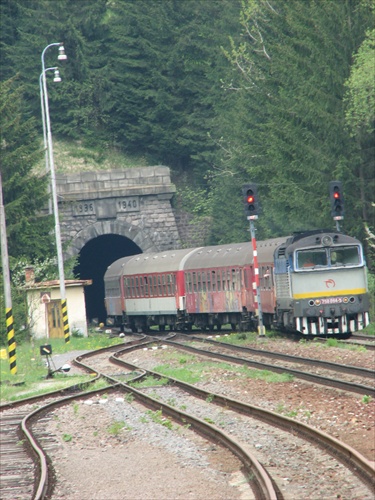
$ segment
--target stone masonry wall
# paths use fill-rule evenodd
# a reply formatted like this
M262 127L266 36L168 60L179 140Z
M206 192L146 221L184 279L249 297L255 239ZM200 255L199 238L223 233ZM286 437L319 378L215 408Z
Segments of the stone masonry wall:
M69 175L57 175L56 180L61 226L61 233L63 242L69 242L69 247L65 256L75 256L90 239L105 234L119 234L127 237L134 241L143 251L161 251L180 247L180 240L176 222L170 201L176 190L170 179L170 171L168 167L162 166L156 166L97 172L85 172Z

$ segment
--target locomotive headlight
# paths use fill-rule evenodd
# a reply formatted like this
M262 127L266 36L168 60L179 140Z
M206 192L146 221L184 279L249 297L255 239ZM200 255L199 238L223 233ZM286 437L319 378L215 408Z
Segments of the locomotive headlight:
M325 246L331 246L333 243L332 237L329 235L324 235L322 238L322 245Z
M347 304L349 301L348 297L344 297L343 299L343 303Z
M308 304L310 305L308 306L314 306L315 304L314 300L310 300Z
M354 303L355 301L355 297L351 296L353 297L350 297L349 301L350 303Z
M321 304L321 300L317 299L316 301L315 299L315 305L318 306Z

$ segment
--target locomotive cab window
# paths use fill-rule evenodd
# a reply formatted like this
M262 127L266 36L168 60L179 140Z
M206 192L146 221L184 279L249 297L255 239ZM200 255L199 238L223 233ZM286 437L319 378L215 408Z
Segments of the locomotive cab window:
M336 267L343 266L353 266L360 265L361 261L360 248L357 246L350 246L346 247L339 247L330 249L330 257L331 265Z
M296 269L300 270L304 270L311 269L319 267L325 267L328 265L327 254L326 249L308 249L304 250L300 250L296 252L296 260L297 262Z

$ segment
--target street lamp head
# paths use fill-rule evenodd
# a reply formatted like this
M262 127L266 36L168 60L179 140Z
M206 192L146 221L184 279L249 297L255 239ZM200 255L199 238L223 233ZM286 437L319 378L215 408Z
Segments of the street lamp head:
M66 53L65 55L65 50L63 45L60 45L59 50L58 60L66 60L67 58Z
M53 81L56 82L60 82L62 81L60 75L59 70L57 69L55 69L54 73L54 77Z

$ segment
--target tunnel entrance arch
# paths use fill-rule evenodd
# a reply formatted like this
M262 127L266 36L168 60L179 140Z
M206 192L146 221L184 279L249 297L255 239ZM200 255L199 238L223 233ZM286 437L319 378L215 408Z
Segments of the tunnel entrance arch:
M129 238L115 234L99 235L92 239L85 244L80 251L78 257L78 262L74 270L76 277L80 279L92 279L92 285L85 287L85 298L87 319L89 324L97 321L105 323L106 319L106 313L104 301L104 275L109 265L120 258L123 257L137 254L142 252L141 248Z

